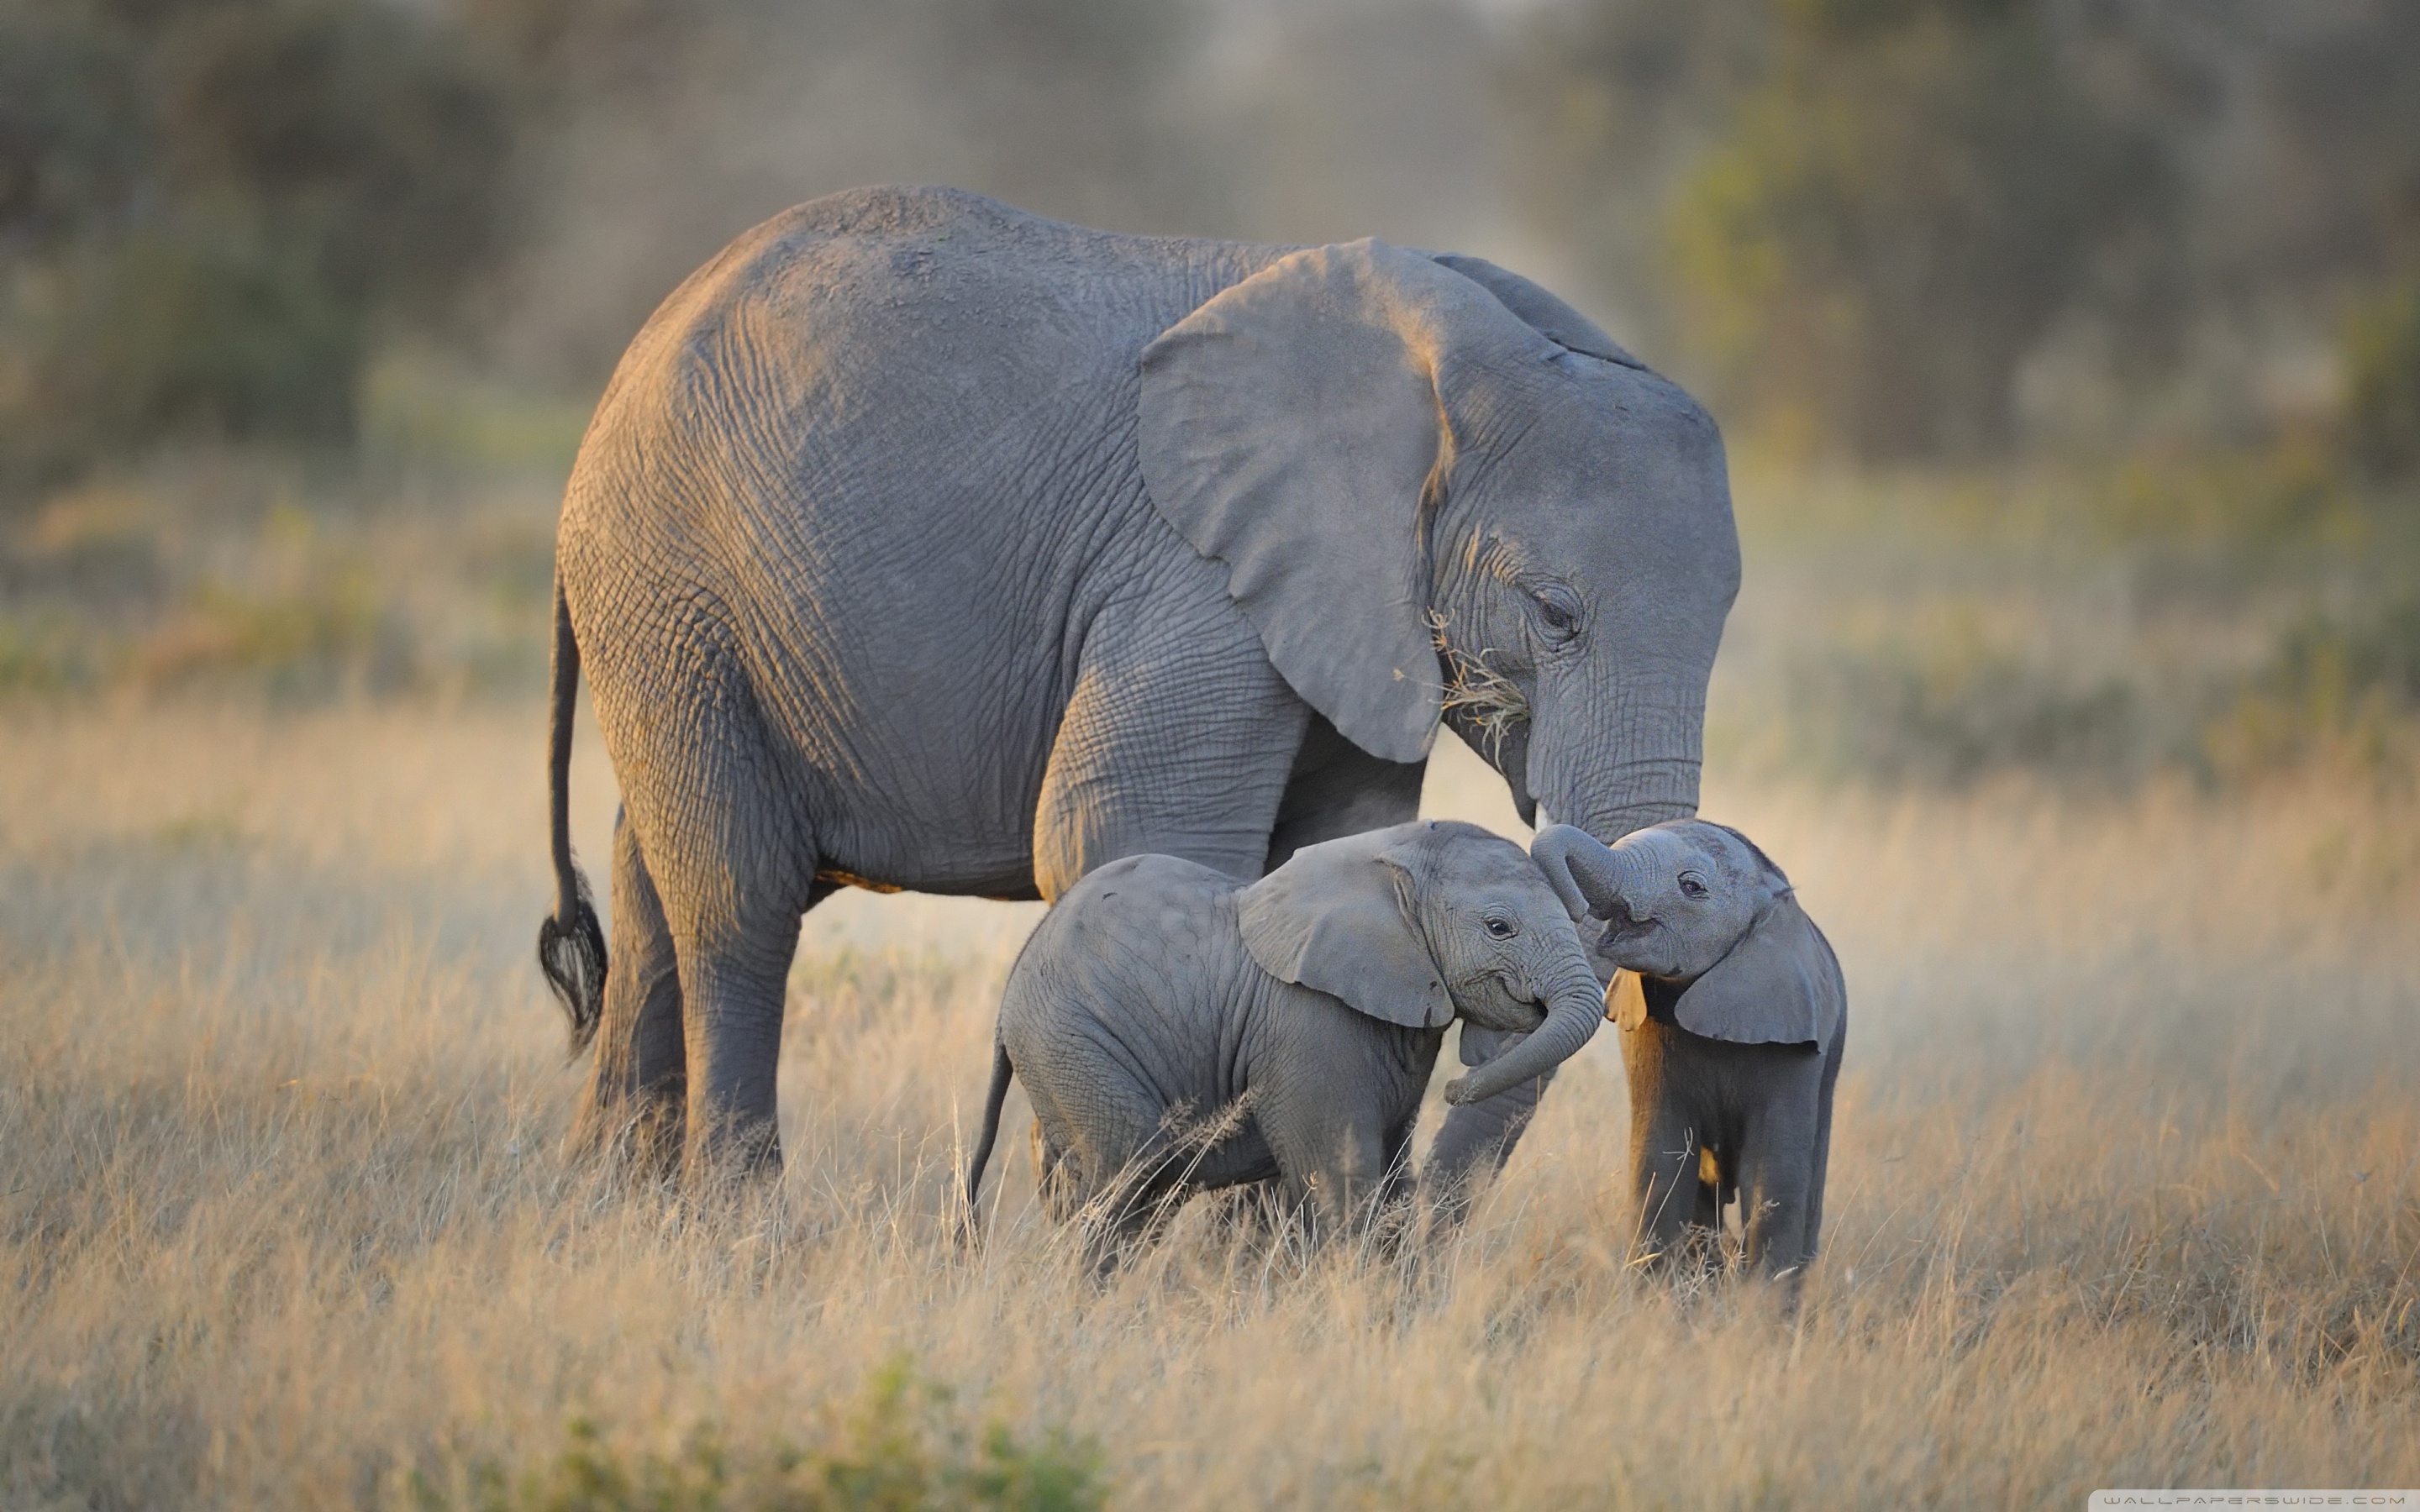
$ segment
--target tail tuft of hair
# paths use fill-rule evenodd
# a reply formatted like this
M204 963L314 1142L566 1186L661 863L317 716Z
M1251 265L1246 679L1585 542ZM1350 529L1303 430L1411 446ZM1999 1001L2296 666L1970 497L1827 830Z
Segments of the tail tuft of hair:
M568 1020L569 1055L576 1059L594 1041L601 1017L608 965L607 944L584 878L579 877L567 919L560 910L541 922L537 942L538 964Z

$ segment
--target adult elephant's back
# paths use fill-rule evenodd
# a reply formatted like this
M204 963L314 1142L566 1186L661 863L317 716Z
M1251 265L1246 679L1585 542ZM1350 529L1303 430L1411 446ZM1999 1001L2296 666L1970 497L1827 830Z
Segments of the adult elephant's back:
M584 441L566 497L558 552L569 613L618 772L691 733L659 727L702 682L751 702L763 760L813 825L818 870L826 879L1009 897L1035 895L1032 821L1057 732L1076 687L1083 632L1110 598L1150 576L1192 568L1194 553L1148 506L1133 450L1139 354L1164 328L1281 250L1110 235L1052 223L955 190L872 189L814 200L758 226L686 281L653 316L619 365ZM1248 629L1200 569L1199 605Z

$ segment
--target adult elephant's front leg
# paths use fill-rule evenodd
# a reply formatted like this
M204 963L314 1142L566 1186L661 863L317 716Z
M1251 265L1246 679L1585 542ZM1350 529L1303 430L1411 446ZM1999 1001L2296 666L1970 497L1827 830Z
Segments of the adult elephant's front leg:
M1400 764L1371 755L1347 741L1325 717L1312 713L1294 758L1269 841L1264 871L1274 871L1304 846L1408 822L1417 817L1426 768L1426 762Z
M1247 880L1260 877L1291 765L1311 713L1271 667L1256 634L1229 601L1215 566L1192 558L1166 568L1156 591L1104 610L1087 631L1074 691L1056 733L1034 818L1034 873L1039 893L1053 901L1093 869L1122 856L1153 853L1177 856Z

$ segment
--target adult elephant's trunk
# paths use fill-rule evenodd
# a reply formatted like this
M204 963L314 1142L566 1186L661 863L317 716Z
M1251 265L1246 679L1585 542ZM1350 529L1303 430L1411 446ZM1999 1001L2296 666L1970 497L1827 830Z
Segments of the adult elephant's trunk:
M1525 752L1527 788L1553 822L1578 826L1608 845L1638 827L1696 813L1702 761L1703 673L1694 668L1627 678L1607 694L1580 685L1575 672L1571 684L1543 688Z
M1447 1103L1457 1105L1483 1101L1552 1072L1587 1043L1604 1019L1603 992L1583 960L1575 956L1568 970L1560 972L1544 1022L1537 1030L1498 1057L1449 1084L1444 1092Z

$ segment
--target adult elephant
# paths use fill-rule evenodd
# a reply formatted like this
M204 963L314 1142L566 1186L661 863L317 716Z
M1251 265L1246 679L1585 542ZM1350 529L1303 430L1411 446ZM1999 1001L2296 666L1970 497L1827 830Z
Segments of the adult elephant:
M875 188L808 202L747 233L673 292L631 344L598 406L569 481L558 534L550 779L557 908L541 932L540 961L596 1059L574 1139L603 1145L631 1131L644 1149L718 1167L779 1163L774 1079L786 976L803 913L840 886L1048 900L1109 859L1162 852L1250 879L1311 842L1410 819L1439 715L1504 773L1518 802L1606 839L1695 810L1705 687L1739 569L1720 440L1705 411L1544 289L1482 261L1359 242L1308 248L1114 235L1052 223L958 191ZM624 799L613 856L613 971L569 850L566 789L574 698L584 667ZM1452 1167L1501 1147L1538 1092L1535 1084L1450 1118L1439 1140Z

